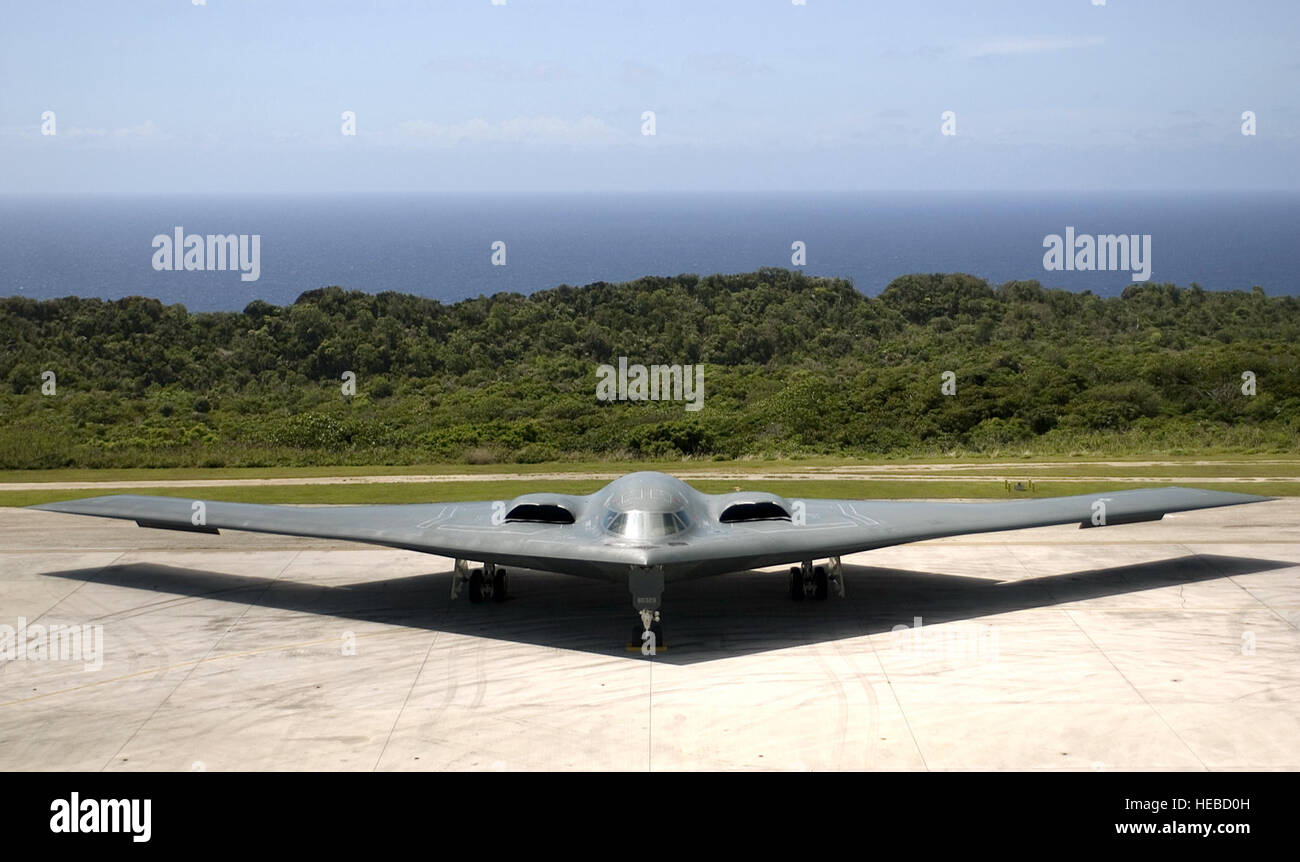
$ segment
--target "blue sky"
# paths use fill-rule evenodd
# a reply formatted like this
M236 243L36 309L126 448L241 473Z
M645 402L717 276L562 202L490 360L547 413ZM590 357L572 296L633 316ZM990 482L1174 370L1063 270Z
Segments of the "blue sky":
M1300 3L1049 0L1034 2L858 2L767 0L674 2L429 0L357 2L28 2L9 0L0 41L0 192L92 192L585 191L947 189L1298 189L1300 145ZM956 136L940 134L942 112L956 112ZM356 136L341 135L341 113L356 112ZM1240 134L1244 110L1257 114L1257 135ZM40 134L44 111L55 112L57 135ZM641 135L646 110L656 112L656 135Z

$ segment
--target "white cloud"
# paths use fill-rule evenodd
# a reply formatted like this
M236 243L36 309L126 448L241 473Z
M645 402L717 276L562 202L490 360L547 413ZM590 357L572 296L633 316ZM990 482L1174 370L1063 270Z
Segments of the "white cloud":
M426 121L407 121L398 125L397 130L401 138L446 146L461 144L540 144L595 145L612 143L620 136L602 119L587 115L572 121L553 116L521 116L495 122L479 117L455 123L438 123Z
M659 70L653 66L624 59L620 77L625 82L639 84L658 80L661 76Z
M693 53L685 57L682 67L682 72L689 75L730 77L741 78L770 73L775 70L767 63L758 63L744 56L725 53Z
M1107 41L1102 35L1076 38L1044 37L1022 37L1001 39L979 42L967 46L964 52L965 56L972 59L988 57L1051 53L1080 48L1100 46Z
M526 65L499 58L476 56L437 57L424 65L425 70L440 76L464 76L476 79L497 82L546 82L568 80L578 77L577 72L562 64L547 60L538 60Z
M133 126L109 129L99 128L67 127L69 128L58 127L58 136L72 138L109 139L134 139L151 138L158 135L159 131L151 119Z

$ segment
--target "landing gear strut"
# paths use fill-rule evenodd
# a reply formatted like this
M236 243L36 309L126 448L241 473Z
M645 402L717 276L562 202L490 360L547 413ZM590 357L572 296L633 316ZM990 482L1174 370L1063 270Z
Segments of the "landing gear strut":
M834 592L838 598L845 598L845 587L843 573L843 569L840 557L832 557L828 559L829 579L829 586Z
M632 639L626 649L652 655L665 648L660 609L665 580L662 568L633 566L629 571L628 581L633 600L633 606L639 617L639 623L634 628Z

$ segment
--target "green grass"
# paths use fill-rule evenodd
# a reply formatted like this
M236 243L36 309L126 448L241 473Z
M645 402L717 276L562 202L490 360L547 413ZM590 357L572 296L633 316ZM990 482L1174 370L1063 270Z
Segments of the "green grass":
M969 474L987 475L991 469L1005 478L1069 477L1105 476L1109 475L1139 478L1193 477L1208 479L1222 478L1293 477L1300 479L1300 461L1288 460L1280 464L1231 463L1200 465L1189 463L1150 466L1134 465L1109 466L1100 464L1078 464L1037 467L1019 466L995 468L962 465L946 470L939 474L956 478ZM911 475L935 475L918 471Z

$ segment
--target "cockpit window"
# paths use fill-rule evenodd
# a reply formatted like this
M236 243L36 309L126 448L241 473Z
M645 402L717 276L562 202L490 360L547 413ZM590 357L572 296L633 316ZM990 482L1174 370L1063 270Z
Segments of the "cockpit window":
M685 530L689 523L685 512L659 512L630 511L626 512L612 512L607 516L606 529L613 534L635 539L652 539L674 534Z

